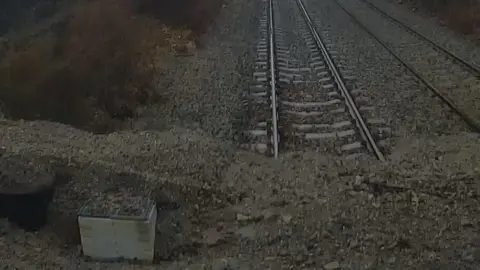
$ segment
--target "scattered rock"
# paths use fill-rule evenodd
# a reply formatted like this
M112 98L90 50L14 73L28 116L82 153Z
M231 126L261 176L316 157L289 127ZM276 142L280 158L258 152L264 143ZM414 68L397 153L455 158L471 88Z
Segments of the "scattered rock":
M183 269L187 270L194 269L196 266L198 270L200 267L193 265L194 266L189 266L184 262L172 262L172 264L168 266L166 270L172 270Z
M283 222L287 224L291 222L293 218L292 215L286 214L281 216L283 217L282 218Z
M259 210L255 209L253 210L252 211L250 215L250 220L256 222L258 222L264 219L264 213Z
M211 265L211 270L233 270L240 269L240 264L238 260L234 258L221 258L223 259L218 259L212 262Z
M377 261L377 257L373 256L369 256L363 260L362 263L364 267L364 269L372 269L376 263Z
M209 246L214 246L220 244L224 242L224 235L215 228L210 228L203 232L203 239L205 243Z
M471 220L466 217L462 217L461 222L461 226L465 227L472 226L473 226L473 224L472 220Z
M300 254L295 257L295 261L298 263L302 263L308 259L304 256L304 255Z
M263 212L263 219L267 221L271 220L277 217L278 215L279 214L272 212L274 211L268 210L267 210Z
M475 261L474 254L473 256L473 252L470 248L463 251L462 255L462 259L466 261L472 262Z
M354 185L355 189L356 188L362 187L361 186L363 182L363 177L359 175L358 174L355 178Z
M224 259L219 259L212 262L211 267L212 270L225 270L229 268L228 263L228 261Z
M249 226L243 227L236 231L236 234L240 235L241 237L249 239L255 239L256 235L256 232L253 225L251 225Z
M323 205L327 203L328 201L329 200L325 198L321 198L317 200L317 201L319 205Z
M348 191L348 194L353 197L355 197L357 194L357 192L353 190L349 190L351 191Z
M237 221L247 221L251 220L251 217L247 215L245 215L241 213L237 213L236 217Z
M356 240L351 240L349 244L349 248L351 249L355 248L359 246L359 242Z
M284 200L278 200L271 202L271 205L277 207L282 207L287 205L288 203Z
M324 265L323 268L326 270L330 270L339 269L340 267L340 266L339 262L335 261L329 263Z
M396 261L396 257L391 257L387 259L387 263L392 264L394 264Z
M166 270L176 270L180 269L191 270L203 270L210 269L207 264L197 263L197 264L193 264L186 266L184 266L181 264L171 266Z

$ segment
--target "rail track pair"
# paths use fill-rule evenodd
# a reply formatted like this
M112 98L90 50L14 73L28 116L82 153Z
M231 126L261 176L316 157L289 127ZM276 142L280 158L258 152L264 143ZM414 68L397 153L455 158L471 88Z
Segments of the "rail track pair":
M322 75L316 77L317 83L310 85L304 80L293 75L288 76L289 66L287 62L288 49L283 43L283 33L276 26L278 18L275 6L276 0L267 0L267 8L261 23L262 37L257 47L257 62L256 83L251 94L253 102L250 110L261 113L254 117L254 126L247 132L249 137L253 139L249 147L277 158L282 149L294 142L302 144L311 143L319 148L318 142L331 140L333 147L339 151L358 153L360 148L366 149L380 160L385 162L385 157L378 141L382 139L377 132L370 131L382 120L376 119L365 119L364 107L356 101L357 89L351 89L351 84L338 66L329 46L319 33L302 0L294 0L305 25L306 41L311 51L312 62L309 70ZM446 104L452 111L460 116L473 130L480 132L480 125L468 114L444 94L412 64L398 53L342 5L336 0L332 0L357 24L387 50L423 84ZM480 75L480 69L439 45L365 0L361 0L370 8L401 27L435 50L456 62L478 79ZM343 118L327 118L327 114L343 114ZM308 91L301 91L302 87L319 92L315 95ZM303 95L298 102L291 96ZM383 131L389 128L381 127Z

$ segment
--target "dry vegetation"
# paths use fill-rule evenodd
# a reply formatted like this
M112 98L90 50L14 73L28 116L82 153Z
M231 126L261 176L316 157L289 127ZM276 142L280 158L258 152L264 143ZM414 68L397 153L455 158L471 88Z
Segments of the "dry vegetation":
M115 128L115 123L126 118L134 117L136 107L142 105L158 101L159 91L155 86L162 54L175 32L164 25L183 29L190 28L196 34L205 31L221 4L218 0L201 1L197 0L158 1L152 0L90 0L79 1L72 5L64 26L61 30L56 29L19 43L14 40L9 40L3 51L0 66L0 109L9 117L16 119L44 119L57 121L98 132L108 132Z
M140 0L137 7L140 12L142 13L151 15L167 24L177 26L183 26L194 31L192 33L199 34L203 33L212 22L222 5L223 0L177 0L173 1L153 0Z
M470 35L480 41L480 1L476 0L410 0L416 5L424 10L438 15L442 22L448 26L463 34Z

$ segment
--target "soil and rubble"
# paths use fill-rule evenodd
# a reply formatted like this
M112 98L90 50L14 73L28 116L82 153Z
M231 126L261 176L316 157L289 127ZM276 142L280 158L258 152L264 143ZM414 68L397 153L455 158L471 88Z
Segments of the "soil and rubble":
M319 269L480 269L479 201L480 147L478 134L465 133L443 136L417 133L405 139L397 135L387 162L383 164L369 156L348 159L307 152L284 154L277 160L238 150L231 143L235 136L235 121L241 108L239 101L250 66L244 58L249 55L248 40L241 42L255 21L251 17L230 27L223 27L222 36L236 36L228 42L211 36L213 49L186 60L176 60L185 68L174 71L173 81L164 82L169 98L163 107L147 109L132 129L103 135L97 135L60 124L43 121L32 122L0 120L0 154L7 159L19 156L27 160L40 160L50 164L57 174L56 191L50 210L47 226L35 234L26 232L0 219L0 267L7 269ZM159 211L154 265L135 265L123 263L102 263L82 258L76 212L95 195L114 187L141 187L154 197ZM252 1L233 1L224 9L223 23L254 11L256 6Z
M25 158L21 156L12 156L7 153L0 153L1 160L0 161L0 192L8 192L13 193L21 191L19 190L31 189L35 190L52 184L54 177L49 166L40 160Z
M236 150L200 131L177 128L162 132L122 132L105 135L95 135L58 124L43 122L5 122L0 126L2 150L6 152L31 158L54 159L58 164L61 160L70 176L58 185L47 227L36 233L27 233L15 227L3 228L0 244L2 265L23 269L30 267L56 269L179 269L322 269L365 269L369 267L387 269L450 269L455 265L463 265L468 269L477 269L480 261L480 248L478 232L480 186L477 182L480 171L479 138L474 134L401 140L385 165L367 156L360 159L336 159L316 153L295 153L276 160ZM104 189L112 184L149 187L156 199L160 213L157 227L156 266L139 266L124 264L103 264L86 260L81 256L75 212L89 199L92 192Z

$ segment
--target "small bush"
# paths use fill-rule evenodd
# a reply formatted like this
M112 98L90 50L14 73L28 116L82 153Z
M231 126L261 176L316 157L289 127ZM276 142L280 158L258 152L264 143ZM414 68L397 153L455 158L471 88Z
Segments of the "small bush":
M204 33L208 27L213 21L220 9L223 3L223 0L178 0L174 1L154 0L138 0L137 8L138 8L140 12L152 15L156 18L167 24L177 26L182 26L192 30L194 34L198 35Z

